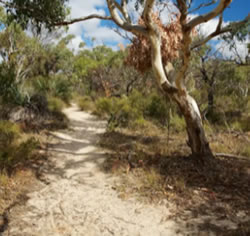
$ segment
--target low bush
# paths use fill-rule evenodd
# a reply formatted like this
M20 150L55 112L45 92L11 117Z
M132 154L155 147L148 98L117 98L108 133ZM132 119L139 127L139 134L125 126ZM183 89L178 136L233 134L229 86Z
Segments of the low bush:
M68 78L67 77L59 76L55 76L55 78L52 78L51 83L51 94L56 97L60 98L62 100L66 103L69 103L72 97L72 85Z
M77 100L78 107L83 111L94 111L95 109L95 105L91 98L92 97L86 96L83 96L79 97L75 100Z
M35 91L33 92L37 93L51 96L60 98L62 100L66 103L70 103L69 102L72 97L72 85L70 81L62 76L56 76L49 78L41 76L39 76L33 80L32 87L33 87Z
M42 94L35 94L31 96L29 104L31 107L32 108L37 112L39 112L39 114L45 114L48 110L48 100L46 96Z
M22 139L22 135L19 126L8 121L0 121L0 171L5 170L9 173L20 163L22 163L31 158L33 152L36 148L38 144L38 142L33 138L28 138L28 139L24 141Z
M19 138L21 130L20 130L19 126L8 121L0 121L0 145L1 149L4 149L6 144L7 146L9 145Z
M113 108L113 100L111 98L103 97L98 99L97 99L95 103L96 109L95 114L101 117L109 117L112 112Z
M136 105L132 105L131 102L128 97L125 96L121 98L112 97L114 98L99 98L96 102L96 112L99 116L108 117L108 128L112 130L113 129L117 127L128 127L136 120L143 117L142 109L141 111Z
M250 115L246 115L248 116L242 117L242 119L240 121L241 127L244 132L249 132L250 130Z
M48 99L48 107L49 111L53 113L53 112L57 113L62 111L65 106L65 104L60 98L49 96Z
M170 128L177 132L181 132L185 130L186 126L186 124L184 118L179 116L176 114L172 116L170 120Z
M163 125L165 125L169 117L170 105L167 105L167 104L164 98L155 93L153 93L148 99L147 106L145 109L145 115L150 118L158 122Z
M124 127L128 127L132 128L145 126L145 121L147 120L158 124L165 125L169 116L170 105L167 104L164 98L158 95L154 92L148 95L144 95L137 90L133 90L129 96L124 96L120 98L114 97L110 98L104 97L97 99L96 103L96 109L95 114L109 119L109 128Z

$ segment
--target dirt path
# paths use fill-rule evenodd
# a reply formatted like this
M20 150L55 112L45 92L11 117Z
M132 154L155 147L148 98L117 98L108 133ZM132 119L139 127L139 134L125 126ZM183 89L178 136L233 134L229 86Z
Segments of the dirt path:
M172 235L177 235L180 229L180 225L177 226L175 222L167 219L170 213L166 207L144 205L133 199L124 201L119 198L116 191L112 189L115 178L102 172L99 167L105 158L104 153L95 146L98 139L98 134L104 132L105 128L105 123L86 113L78 111L77 107L73 106L64 111L70 120L70 129L64 131L52 133L55 142L50 145L49 151L51 155L52 162L43 171L43 176L44 182L39 183L38 190L28 194L29 200L22 206L15 207L10 213L8 228L3 234L5 236L9 235L14 236L46 236L65 235L74 236L87 235L85 236L126 235L134 236L141 235L145 236Z

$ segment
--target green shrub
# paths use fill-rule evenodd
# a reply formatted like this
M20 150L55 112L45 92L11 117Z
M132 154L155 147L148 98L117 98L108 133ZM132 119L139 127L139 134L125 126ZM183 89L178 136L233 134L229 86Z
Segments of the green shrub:
M19 164L27 160L31 157L34 150L37 147L38 143L34 138L29 138L29 139L25 141L21 141L21 137L22 137L20 129L17 125L7 121L0 121L0 170L6 169L9 172Z
M249 132L250 130L250 116L244 116L242 117L236 121L235 121L230 124L230 128L237 131L244 132Z
M165 100L157 94L155 93L154 93L149 97L148 101L149 101L145 110L146 116L150 118L155 120L164 125L165 124L169 116L169 112L170 106L168 106Z
M109 129L113 129L117 127L127 127L133 122L137 119L143 117L142 111L137 107L139 106L132 106L130 101L128 97L125 96L121 98L111 97L113 98L99 98L96 102L96 113L100 116L104 116L108 117L108 127Z
M154 121L159 124L166 124L169 114L170 105L167 104L164 98L159 95L155 92L150 95L144 95L137 90L133 90L129 96L124 96L120 98L115 97L109 98L106 97L97 99L96 104L96 114L100 116L109 118L109 127L113 128L118 127L139 127L141 122L145 124L145 119L147 120Z
M141 117L137 119L132 123L131 127L133 127L135 129L140 128L138 129L143 129L147 127L148 123L144 118Z
M113 100L111 98L103 97L98 99L97 99L95 103L96 107L96 114L100 116L107 116L111 115L111 114L113 111Z
M67 103L69 103L69 102L72 97L72 85L68 78L61 76L55 76L55 77L51 79L51 94L56 97L60 98L62 100Z
M245 132L249 132L250 130L250 115L247 116L242 118L240 122L242 130Z
M0 148L3 149L7 146L9 145L19 138L21 132L19 126L8 121L0 121Z
M40 76L35 77L37 78L33 78L32 83L32 87L34 88L35 92L36 93L41 94L45 94L49 93L51 89L50 88L50 79L46 77Z
M69 103L69 102L72 97L72 85L70 81L66 78L58 75L59 76L47 77L39 76L34 79L33 82L32 86L34 87L35 93L36 93L53 96L53 97L57 97L64 101L64 102Z
M93 111L95 109L95 105L91 98L92 97L87 96L83 96L78 98L77 99L77 103L80 109L84 111Z
M61 112L65 106L65 104L60 98L54 97L49 96L48 99L48 108L50 112Z
M173 115L175 116L171 117L170 122L170 127L176 131L176 132L180 132L185 130L186 126L186 124L184 118L181 117L177 115Z
M45 114L48 110L48 100L46 96L42 94L35 94L31 96L30 100L29 105L32 105L30 106L41 114Z
M139 112L142 114L143 114L146 109L147 105L148 105L147 96L144 95L135 89L134 89L129 96L129 98L128 96L130 106L134 108Z
M206 116L209 121L213 124L221 125L225 125L226 121L227 122L226 118L225 113L221 108L217 107L212 110L214 111L212 111Z
M0 65L0 100L2 104L14 105L18 105L22 106L26 104L28 100L28 98L27 94L23 94L20 89L20 85L15 81L16 75L12 67L10 68L4 64L4 63Z
M231 122L230 127L231 129L237 131L242 131L242 124L238 121L236 121L232 123Z

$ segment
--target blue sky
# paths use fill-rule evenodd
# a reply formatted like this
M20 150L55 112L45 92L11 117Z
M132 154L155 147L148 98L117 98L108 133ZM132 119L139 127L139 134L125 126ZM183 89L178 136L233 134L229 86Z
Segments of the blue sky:
M229 7L224 12L224 19L227 21L237 21L242 19L250 13L250 0L233 0ZM200 14L207 12L207 11L212 9L212 7L207 7L199 11ZM197 6L204 1L198 0L194 0L194 5Z
M77 35L72 42L72 48L77 49L80 42L85 41L88 47L104 44L113 48L113 49L117 49L117 45L121 43L125 44L126 43L122 37L121 37L112 30L109 23L99 20L90 20L92 21L78 23L73 25L69 27L69 33ZM72 9L72 18L84 16L94 13L103 15L107 14L106 1L104 0L70 0L69 3ZM250 12L250 0L233 0L230 6L224 13L224 22L235 21L244 19ZM202 31L204 34L211 33L216 27L219 19L213 19L213 20L203 25L202 26ZM197 14L202 14L208 12L212 7L206 7L194 13ZM194 7L205 1L203 0L193 0ZM95 38L95 42L91 43L91 38ZM136 0L131 0L131 6L134 5L133 1Z

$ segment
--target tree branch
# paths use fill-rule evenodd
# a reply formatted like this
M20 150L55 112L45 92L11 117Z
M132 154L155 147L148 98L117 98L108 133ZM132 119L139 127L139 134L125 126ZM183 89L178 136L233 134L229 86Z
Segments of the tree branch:
M186 30L187 21L187 17L188 11L187 13L188 8L186 4L186 1L181 0L177 0L177 6L181 14L180 17L180 22L182 30L182 34L183 36L181 45L182 47L181 53L182 65L180 69L177 74L176 79L176 85L180 93L186 93L186 89L184 83L185 75L188 69L191 54L190 50L191 38L191 30Z
M73 24L79 22L88 20L93 19L109 20L113 20L111 16L103 16L95 14L94 14L84 17L77 18L67 21L60 22L54 23L54 26L63 26Z
M128 13L127 5L127 1L126 0L122 0L121 3L122 11L125 18L125 19L131 23L131 19Z
M151 57L152 67L155 73L157 81L162 89L169 94L172 93L176 93L177 89L171 84L167 77L167 75L165 72L162 60L161 47L161 36L159 31L152 19L152 15L153 9L155 2L155 0L146 0L145 5L143 13L143 18L148 30L148 34L147 36L150 41L151 47Z
M225 8L229 6L232 1L233 0L220 0L220 1L217 7L216 7L211 11L209 13L198 16L193 19L188 23L186 25L187 30L191 30L198 25L208 21L216 17L222 13L225 9Z
M153 12L153 8L155 1L156 0L147 0L145 3L145 5L143 13L142 12L143 18L144 20L146 25L152 30L154 31L156 30L153 22L151 16L152 10Z
M232 31L232 30L241 26L247 23L250 19L250 13L244 20L237 22L229 24L231 25L226 26L223 28L221 28L222 22L222 17L220 17L220 20L217 27L215 31L203 39L197 42L191 46L191 50L195 49L196 48L201 46L206 43L213 38L219 35Z
M140 34L147 35L147 30L144 26L138 25L133 25L129 22L125 20L127 19L124 20L121 18L117 11L117 4L119 4L114 1L116 0L106 0L107 2L109 11L111 15L112 19L118 26L127 31L131 32L135 34Z
M189 14L190 14L200 9L200 8L207 7L217 2L217 0L211 0L211 1L207 3L203 3L198 6L198 7L189 12Z
M248 158L244 156L240 156L232 154L222 153L215 153L213 154L217 157L231 158L235 158L244 160L249 161L250 159L250 158Z
M128 14L127 9L127 5L126 0L122 0L121 5L117 2L114 0L114 3L117 8L121 13L126 21L130 23L131 23L131 20Z

